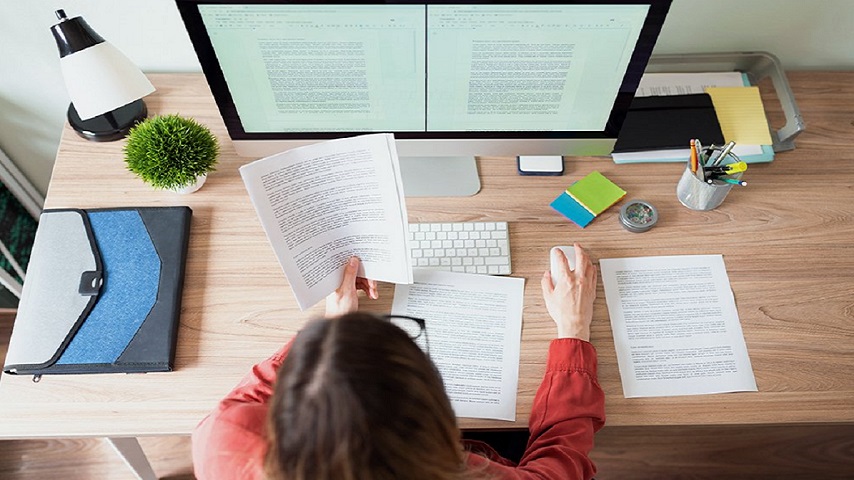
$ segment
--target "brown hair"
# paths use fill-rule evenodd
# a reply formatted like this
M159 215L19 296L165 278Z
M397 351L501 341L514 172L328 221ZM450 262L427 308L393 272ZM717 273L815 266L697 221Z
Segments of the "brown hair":
M269 440L265 466L269 478L295 480L459 479L465 476L465 462L455 415L445 392L441 378L430 360L405 332L388 321L366 313L351 313L336 319L321 319L310 322L297 336L279 372L268 416Z

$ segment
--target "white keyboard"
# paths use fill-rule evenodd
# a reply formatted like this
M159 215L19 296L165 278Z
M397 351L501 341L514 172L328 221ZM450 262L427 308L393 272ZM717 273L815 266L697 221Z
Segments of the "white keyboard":
M430 268L458 272L503 275L511 274L510 248L507 222L457 222L453 223L409 223L409 243L411 263L414 268Z

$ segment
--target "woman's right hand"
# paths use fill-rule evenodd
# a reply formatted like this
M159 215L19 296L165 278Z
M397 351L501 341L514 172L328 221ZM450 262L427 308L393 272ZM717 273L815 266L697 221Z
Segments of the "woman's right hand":
M574 271L570 270L566 257L561 249L553 249L550 255L556 255L557 263L559 267L556 278L552 278L550 271L546 269L541 282L543 295L548 312L557 325L558 338L577 338L582 340L589 341L590 335L590 326L593 314L593 304L596 297L597 279L597 270L587 254L579 244L575 242L576 267Z
M341 284L334 292L327 296L326 301L326 317L331 318L358 311L359 305L358 291L361 290L365 292L370 299L378 299L377 281L356 276L359 270L360 260L358 257L352 256L348 261L345 267Z

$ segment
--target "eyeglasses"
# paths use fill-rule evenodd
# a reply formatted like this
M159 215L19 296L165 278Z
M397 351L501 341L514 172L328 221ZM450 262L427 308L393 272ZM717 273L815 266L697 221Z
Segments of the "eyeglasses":
M382 315L380 318L388 321L401 329L417 344L429 354L429 340L426 329L426 323L424 319L402 315Z

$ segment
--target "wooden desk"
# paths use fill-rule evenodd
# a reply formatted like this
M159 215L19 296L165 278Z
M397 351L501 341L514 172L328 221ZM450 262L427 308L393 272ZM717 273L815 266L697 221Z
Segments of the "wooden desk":
M543 370L547 344L556 332L541 299L539 278L548 265L548 248L579 240L596 259L647 255L724 254L759 392L664 398L624 399L601 280L591 337L599 352L599 376L605 395L609 426L763 424L854 424L854 103L854 73L799 72L788 75L807 126L794 151L778 154L773 163L752 165L745 177L751 186L734 189L721 207L711 212L691 212L676 201L675 186L683 168L681 164L616 165L608 158L568 159L564 177L520 177L511 158L481 158L479 164L483 187L478 196L462 199L407 199L410 221L509 220L514 276L526 278L517 422L461 420L463 427L500 428L525 426ZM28 377L0 377L0 438L102 436L186 435L240 379L252 365L272 353L308 319L321 314L321 307L300 312L248 199L237 169L251 159L236 157L202 74L155 74L150 76L158 91L146 99L151 114L180 113L210 126L223 145L219 167L200 191L186 196L152 190L125 169L121 142L93 143L80 139L66 126L46 200L46 208L187 205L194 209L175 372L140 375L44 376L37 385ZM644 234L627 233L617 222L618 208L611 208L582 230L553 211L548 204L568 183L596 169L629 192L628 198L644 198L659 207L660 223ZM379 302L362 301L365 309L388 312L394 287L383 284ZM781 125L781 116L771 94L764 96L773 124Z

